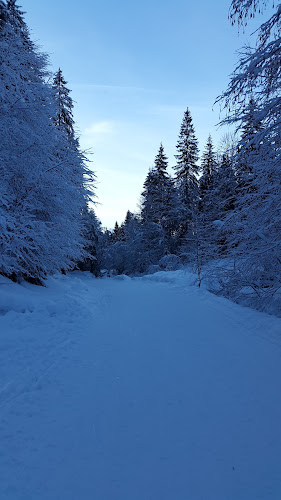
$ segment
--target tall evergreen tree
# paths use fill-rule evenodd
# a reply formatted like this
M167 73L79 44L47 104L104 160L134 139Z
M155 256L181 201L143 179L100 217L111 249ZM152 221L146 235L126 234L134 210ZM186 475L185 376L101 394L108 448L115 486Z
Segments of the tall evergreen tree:
M214 234L215 230L213 222L217 217L217 207L215 201L215 186L214 182L217 166L216 154L214 148L211 136L209 134L207 141L201 160L201 177L199 181L199 186L200 190L199 195L198 211L195 215L196 221L194 224L194 228L196 248L197 263L200 257L201 266L204 260L207 260L214 255Z
M180 203L179 212L179 219L178 234L179 242L188 242L187 246L191 247L194 234L194 223L198 206L199 187L198 183L199 171L199 167L197 163L199 158L198 143L195 133L191 115L189 109L185 111L181 127L179 137L176 147L178 152L176 155L177 163L174 168L176 173L176 186L178 190Z
M189 211L197 200L198 192L198 182L199 168L197 163L199 158L198 145L190 112L188 107L184 114L184 117L181 126L179 137L176 147L178 152L176 156L177 162L176 166L174 167L176 174L176 181L179 191L182 203Z
M63 76L61 68L55 74L52 87L56 105L56 110L54 118L54 122L59 129L63 128L69 137L74 138L74 130L73 107L73 101L70 95L70 90L66 87L67 83Z
M251 96L248 104L245 108L241 123L241 135L236 156L236 171L239 188L249 190L253 189L254 171L254 165L258 160L263 140L260 139L260 134L263 127L257 111L253 97ZM255 139L259 137L259 140Z
M126 214L126 216L124 222L124 230L126 230L126 228L130 225L131 221L135 218L135 216L132 212L128 210Z
M164 148L161 142L158 153L155 158L153 170L150 170L144 184L144 190L142 194L142 218L144 222L152 222L160 225L164 231L165 237L165 243L166 251L170 252L174 251L177 227L178 225L178 202L176 190L173 181L167 171L168 165L168 161L164 151Z
M122 241L124 238L124 230L122 225L119 226L117 221L116 220L114 229L112 232L111 238L113 242L120 241Z
M234 210L236 202L237 190L237 178L235 174L235 162L234 158L229 155L228 152L223 153L217 170L214 176L214 203L217 208L217 219L220 220L224 219L226 215L230 213Z
M226 256L231 248L231 241L233 237L229 222L227 221L231 220L236 205L237 191L237 181L234 168L234 159L226 152L223 154L213 175L212 184L212 189L207 197L210 203L206 203L200 221L204 235L204 258L208 260L222 256Z
M217 164L216 155L213 144L212 139L210 134L209 136L202 156L201 163L201 177L199 182L200 190L200 195L199 210L201 213L201 222L206 225L207 221L211 221L214 220L216 207L214 205L214 179L217 168Z
M144 223L153 221L154 222L158 222L157 217L155 213L155 201L158 197L157 188L157 175L155 169L150 169L145 180L143 187L143 191L141 195L141 218Z
M103 237L101 229L101 224L96 215L94 209L88 208L82 213L83 231L83 236L85 241L84 246L86 255L84 257L82 261L78 262L78 268L83 271L88 271L98 276L101 270L103 246Z
M201 162L201 167L200 190L200 195L203 202L204 196L212 189L213 185L213 180L217 167L217 162L216 155L213 144L212 140L211 135L209 135L207 141L202 157Z

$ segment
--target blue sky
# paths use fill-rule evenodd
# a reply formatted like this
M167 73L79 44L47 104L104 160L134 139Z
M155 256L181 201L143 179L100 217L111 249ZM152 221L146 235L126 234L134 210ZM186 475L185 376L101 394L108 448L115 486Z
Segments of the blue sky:
M124 219L127 209L136 210L145 177L153 161L162 140L171 168L174 164L175 147L185 107L190 108L201 152L210 132L216 144L228 130L216 128L219 118L219 107L212 108L216 97L226 88L237 59L235 51L251 38L252 27L238 36L238 27L232 27L228 19L229 0L203 0L199 1L179 0L143 0L139 2L124 0L84 0L79 3L69 0L49 0L43 3L36 0L20 0L33 37L50 56L51 69L62 69L75 102L75 120L78 127L82 147L92 150L92 167L97 176L97 192L99 204L96 210L104 226L113 227L115 220L120 222Z

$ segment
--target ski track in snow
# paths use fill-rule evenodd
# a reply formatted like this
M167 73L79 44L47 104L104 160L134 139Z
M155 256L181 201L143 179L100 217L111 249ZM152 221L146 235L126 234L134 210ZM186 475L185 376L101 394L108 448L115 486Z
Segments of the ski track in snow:
M93 279L88 273L74 273L49 279L46 288L14 284L2 277L0 283L0 500L281 500L281 319L237 305L190 285L194 278L184 270L138 278Z

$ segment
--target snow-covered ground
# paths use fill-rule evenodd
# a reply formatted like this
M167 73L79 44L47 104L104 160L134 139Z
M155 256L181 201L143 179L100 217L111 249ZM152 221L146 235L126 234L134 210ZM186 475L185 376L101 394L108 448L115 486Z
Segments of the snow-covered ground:
M4 278L0 281L0 500L281 500L281 319L244 308L191 285L193 277L182 270L140 278L93 279L90 275L80 273L49 279L46 288L14 284Z

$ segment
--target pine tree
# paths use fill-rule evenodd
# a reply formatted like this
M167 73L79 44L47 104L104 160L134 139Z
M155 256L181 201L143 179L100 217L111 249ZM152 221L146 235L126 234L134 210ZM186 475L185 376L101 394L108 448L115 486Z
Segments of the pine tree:
M115 223L115 226L111 236L112 242L121 241L124 239L124 231L122 223L119 227L117 220Z
M8 14L9 19L11 23L14 27L20 31L26 42L29 37L29 31L23 17L24 13L18 5L16 4L17 0L7 0L6 2L6 6Z
M141 209L142 220L146 222L151 222L160 223L162 216L163 206L165 194L165 183L168 176L166 170L168 165L167 158L164 153L164 149L162 143L161 144L159 150L154 162L154 167L150 169L144 183L144 189L142 195L142 211Z
M66 87L67 83L63 76L61 68L55 74L52 87L56 105L56 112L54 118L55 125L60 129L64 129L67 134L70 138L74 138L74 130L73 107L73 101L70 95L70 90Z
M83 229L83 236L85 241L84 246L85 252L86 254L82 261L78 262L78 268L83 271L88 271L98 276L100 272L101 268L102 258L102 237L101 224L96 215L93 209L87 209L82 213Z
M157 198L158 200L157 183L157 174L155 169L150 169L145 180L143 187L143 191L141 195L141 218L144 223L150 222L154 222L158 223L158 217L156 213L156 209L155 204Z
M217 219L220 220L224 219L226 215L230 213L234 210L236 202L237 190L237 179L234 167L235 163L233 159L227 152L223 153L217 170L214 177L214 203L217 208Z
M181 200L188 212L192 209L197 200L198 192L198 182L199 168L197 164L198 158L198 142L196 138L191 116L189 109L187 107L181 126L179 137L176 148L177 148L178 154L176 155L177 163L174 168L176 172L176 181L180 194Z
M201 177L199 182L200 194L198 205L198 209L194 216L194 230L197 266L199 271L204 261L206 261L213 257L215 248L214 239L214 234L215 230L214 225L214 221L217 217L217 207L215 201L215 189L214 180L217 169L217 164L216 155L211 136L209 135L201 161ZM200 264L198 267L199 257L200 259Z
M130 223L134 218L134 214L130 211L128 210L126 214L125 220L124 223L124 228L128 227L128 226Z
M205 149L202 156L201 163L200 191L201 201L204 205L204 198L207 193L212 190L213 186L213 179L217 168L217 164L216 153L215 153L211 136L209 134Z
M179 244L184 242L185 250L192 253L192 244L194 233L194 223L198 206L199 187L198 183L199 169L197 162L199 157L198 146L198 142L196 138L193 123L188 107L184 115L176 148L179 154L176 155L177 163L174 168L176 173L176 186L178 190L180 203L178 211L179 216L178 235Z
M173 181L167 171L168 165L167 157L165 154L163 145L161 142L158 153L155 158L153 169L150 170L144 184L144 190L142 194L142 218L144 222L152 222L161 226L165 235L165 240L164 244L166 252L173 252L175 248L176 233L178 225L178 200L176 190Z
M256 139L260 134L263 128L257 112L253 97L251 96L249 103L244 112L241 123L241 136L238 145L238 150L236 156L236 172L239 189L246 189L249 191L253 189L254 171L254 166L258 159L260 153L260 149L262 145L262 141Z
M227 152L223 153L216 170L213 176L211 198L211 204L209 204L208 222L206 226L205 235L205 250L206 260L212 259L221 256L226 256L231 249L233 236L230 221L233 215L236 206L237 194L237 179L234 168L234 160Z

